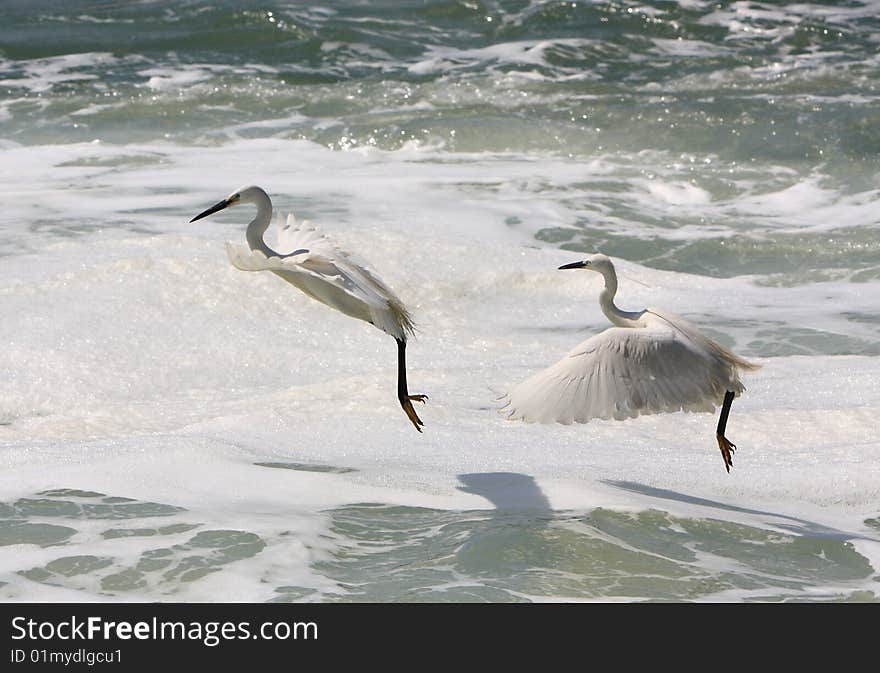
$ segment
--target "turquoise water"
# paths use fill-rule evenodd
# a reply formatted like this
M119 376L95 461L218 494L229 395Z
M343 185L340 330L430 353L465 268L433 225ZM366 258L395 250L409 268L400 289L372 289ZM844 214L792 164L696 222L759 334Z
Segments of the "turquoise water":
M6 600L876 600L880 479L877 442L880 260L880 2L539 1L271 2L135 2L6 0L0 9L0 250L1 372L6 383L0 392L0 596ZM606 325L595 306L594 285L562 285L551 270L593 250L620 260L624 308L656 303L697 322L711 335L764 365L733 410L732 431L741 448L732 477L720 472L711 416L669 416L573 428L512 426L491 411L498 394ZM365 255L413 308L422 327L409 374L431 395L425 438L399 428L388 386L387 343L266 281L227 267L222 241L243 240L241 211L189 226L188 219L243 183L265 185L279 206L314 220Z

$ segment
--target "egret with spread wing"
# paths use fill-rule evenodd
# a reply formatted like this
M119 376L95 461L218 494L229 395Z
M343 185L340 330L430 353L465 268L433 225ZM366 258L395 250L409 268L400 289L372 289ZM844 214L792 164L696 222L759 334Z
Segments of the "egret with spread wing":
M423 424L412 405L412 401L424 402L428 396L408 394L405 355L407 341L414 331L414 324L404 304L381 279L336 246L314 228L296 224L291 214L284 232L293 251L287 254L278 254L266 244L263 237L270 223L273 209L270 198L264 190L256 186L243 187L193 218L192 222L229 207L244 203L254 203L258 212L247 228L246 235L249 249L227 243L227 253L230 261L236 268L246 271L271 271L312 298L346 314L369 323L393 337L397 341L398 359L398 399L406 415L420 433Z
M534 422L585 423L594 418L622 420L640 415L678 411L713 412L717 403L722 405L716 436L725 467L729 473L736 446L724 436L732 400L745 390L738 373L760 367L740 357L701 333L695 326L675 315L653 308L632 312L620 310L614 303L618 278L611 260L605 255L595 254L582 261L564 265L559 269L586 269L601 273L606 284L599 298L600 308L614 326L582 342L560 361L517 386L506 397L507 418Z

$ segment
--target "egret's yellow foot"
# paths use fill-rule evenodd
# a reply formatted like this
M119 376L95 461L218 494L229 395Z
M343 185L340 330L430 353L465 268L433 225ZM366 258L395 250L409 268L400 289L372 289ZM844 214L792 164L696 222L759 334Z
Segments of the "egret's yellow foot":
M729 473L732 466L732 454L735 453L736 445L731 442L721 433L717 433L716 436L717 440L727 472Z
M408 418L419 432L422 432L421 428L424 424L418 416L412 404L412 400L418 401L424 403L427 398L427 395L407 395L407 397L401 399L401 405Z

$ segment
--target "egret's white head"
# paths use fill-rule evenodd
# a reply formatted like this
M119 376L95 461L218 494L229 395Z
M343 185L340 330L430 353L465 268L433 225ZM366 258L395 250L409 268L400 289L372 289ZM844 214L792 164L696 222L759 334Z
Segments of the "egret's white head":
M252 185L250 186L244 186L235 191L219 202L191 219L190 223L224 209L241 203L254 202L262 195L264 198L266 195L264 190L257 186Z
M613 266L610 258L604 254L598 253L590 256L580 261L564 265L559 267L560 270L577 269L586 269L598 272L604 275L609 271L613 271Z

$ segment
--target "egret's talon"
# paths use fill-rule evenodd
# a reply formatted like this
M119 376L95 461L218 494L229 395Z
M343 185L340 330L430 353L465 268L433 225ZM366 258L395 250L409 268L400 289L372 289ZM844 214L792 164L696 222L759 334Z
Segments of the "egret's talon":
M411 402L411 397L419 397L417 396L408 396L405 398L401 399L401 405L405 413L416 429L417 431L422 432L421 428L424 424L418 416Z
M719 448L721 452L725 467L728 473L729 473L732 466L732 455L736 450L736 445L731 442L721 433L717 433L716 437L718 442Z

